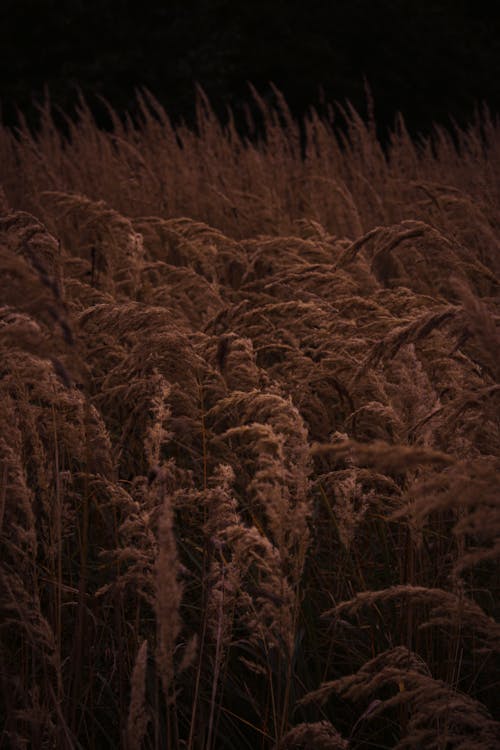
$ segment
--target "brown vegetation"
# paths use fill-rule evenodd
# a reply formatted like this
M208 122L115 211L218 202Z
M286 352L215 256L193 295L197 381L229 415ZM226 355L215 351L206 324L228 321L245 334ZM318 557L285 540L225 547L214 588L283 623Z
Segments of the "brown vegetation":
M418 145L409 139L401 120L386 151L353 110L346 115L346 133L311 113L301 132L286 110L264 112L266 138L251 143L219 124L200 95L198 132L174 128L153 97L144 94L141 123L115 121L112 133L97 129L85 104L63 137L46 107L39 132L0 130L0 356L0 684L1 748L378 748L494 749L500 745L498 714L500 627L498 559L500 555L500 328L500 131L487 114L455 139L442 131Z

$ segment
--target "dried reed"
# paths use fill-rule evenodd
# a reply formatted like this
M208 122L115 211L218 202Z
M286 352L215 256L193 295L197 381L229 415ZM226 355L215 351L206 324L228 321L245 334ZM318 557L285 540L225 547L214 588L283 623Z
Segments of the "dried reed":
M487 113L455 138L441 130L425 143L412 142L400 118L385 152L373 127L349 107L343 109L344 128L312 111L300 128L277 90L273 108L252 91L265 128L261 138L243 139L231 121L223 128L200 90L197 128L175 127L149 91L138 94L139 123L110 111L113 130L100 131L83 99L65 137L55 126L49 102L42 109L39 131L0 129L0 616L0 706L2 747L246 748L498 748L500 506L498 496L500 435L499 336L500 221L499 130Z

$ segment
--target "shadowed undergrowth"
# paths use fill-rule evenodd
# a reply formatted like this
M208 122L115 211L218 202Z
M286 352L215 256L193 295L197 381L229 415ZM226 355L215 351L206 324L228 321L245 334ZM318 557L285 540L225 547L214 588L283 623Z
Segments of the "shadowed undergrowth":
M483 750L498 747L500 510L498 492L500 442L499 281L500 255L500 133L487 114L453 139L441 130L421 145L410 141L401 119L385 152L356 112L347 110L345 135L312 112L300 132L281 98L279 111L262 107L266 136L256 144L219 125L201 94L197 132L174 128L148 93L141 95L142 124L115 122L113 133L100 132L84 104L65 138L55 128L47 105L39 132L0 130L1 191L0 196L0 568L1 748L294 748L421 748Z

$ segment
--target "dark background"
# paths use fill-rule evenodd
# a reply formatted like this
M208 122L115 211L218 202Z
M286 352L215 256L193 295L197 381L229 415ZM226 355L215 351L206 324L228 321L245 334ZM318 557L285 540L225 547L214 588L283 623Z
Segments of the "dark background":
M120 113L136 110L134 87L147 86L162 103L175 122L181 117L193 122L194 84L199 81L221 118L228 103L235 111L242 126L243 103L250 99L247 80L270 100L269 80L283 91L295 115L301 116L311 104L320 107L323 95L327 101L350 101L362 114L366 113L365 79L373 92L376 119L381 131L393 123L395 112L402 111L412 134L428 132L433 121L449 126L451 117L463 126L484 100L495 113L500 112L500 31L498 3L464 0L252 0L238 3L227 0L144 1L114 0L0 0L0 99L4 124L16 124L18 106L33 125L37 122L34 100L43 100L44 86L48 86L52 101L70 113L74 108L77 86L84 92L102 125L107 119L96 95L104 96Z

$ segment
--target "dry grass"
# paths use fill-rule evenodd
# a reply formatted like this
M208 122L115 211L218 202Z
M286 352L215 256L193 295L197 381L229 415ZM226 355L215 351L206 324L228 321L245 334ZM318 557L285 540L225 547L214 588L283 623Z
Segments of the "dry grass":
M386 152L355 112L347 110L344 134L312 112L301 131L278 95L280 110L269 111L255 92L266 126L265 138L251 143L218 123L200 93L198 132L176 129L151 95L141 94L142 122L114 122L113 132L99 131L84 103L66 138L54 126L48 105L43 111L40 133L0 129L0 356L0 684L1 748L336 748L494 749L499 746L500 387L499 383L500 131L486 113L454 140L442 131L417 146L399 121Z

